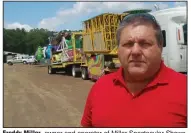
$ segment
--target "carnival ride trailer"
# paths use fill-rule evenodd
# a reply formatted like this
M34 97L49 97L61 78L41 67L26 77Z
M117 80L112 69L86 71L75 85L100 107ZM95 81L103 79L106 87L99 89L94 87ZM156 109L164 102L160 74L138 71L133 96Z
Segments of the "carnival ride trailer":
M82 47L82 32L74 32L73 31L68 40L65 36L62 36L61 40L58 46L53 46L53 47L50 60L51 63L50 64L48 67L48 73L51 74L55 74L55 73L60 71L64 71L68 74L71 74L75 77L80 74L81 70L80 71L80 67L83 63L82 56L83 56Z

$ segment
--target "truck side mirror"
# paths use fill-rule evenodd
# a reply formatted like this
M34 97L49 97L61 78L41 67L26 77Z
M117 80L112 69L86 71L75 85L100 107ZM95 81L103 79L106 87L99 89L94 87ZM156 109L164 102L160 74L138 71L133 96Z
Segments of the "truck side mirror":
M178 44L184 44L185 43L184 40L184 34L182 25L181 25L176 28L176 32L177 40Z

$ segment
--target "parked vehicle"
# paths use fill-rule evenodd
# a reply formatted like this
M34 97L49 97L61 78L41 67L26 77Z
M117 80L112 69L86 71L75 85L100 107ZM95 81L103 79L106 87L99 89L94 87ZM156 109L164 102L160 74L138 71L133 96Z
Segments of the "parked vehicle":
M23 63L23 59L20 57L14 57L14 58L7 60L7 64L10 65L16 64L19 63Z
M36 64L37 62L36 58L34 57L36 56L30 56L27 58L23 59L23 64Z
M187 11L186 7L177 7L175 8L171 8L157 11L152 13L155 17L159 23L162 29L163 37L164 35L164 40L163 51L162 56L165 64L173 69L178 72L185 73L187 73Z

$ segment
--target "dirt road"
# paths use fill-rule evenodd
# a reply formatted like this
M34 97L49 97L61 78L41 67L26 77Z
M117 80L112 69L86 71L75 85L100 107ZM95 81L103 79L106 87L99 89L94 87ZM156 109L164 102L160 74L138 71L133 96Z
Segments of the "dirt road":
M85 81L80 78L74 78L63 74L49 75L47 73L47 68L45 67L33 66L20 64L18 65L9 66L5 64L4 67L4 127L79 127L81 118L83 111L84 106L87 95L91 87L94 83L90 81Z

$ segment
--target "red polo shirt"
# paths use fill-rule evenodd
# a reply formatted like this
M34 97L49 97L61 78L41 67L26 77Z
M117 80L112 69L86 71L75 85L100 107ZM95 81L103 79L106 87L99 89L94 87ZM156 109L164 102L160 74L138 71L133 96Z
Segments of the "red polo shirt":
M83 116L80 124L84 127L187 127L187 78L185 75L178 73L171 69L165 66L163 62L161 64L161 68L158 74L152 82L148 84L146 88L144 88L142 92L135 96L133 96L129 93L122 76L122 67L117 72L103 76L94 84L89 94L87 99Z

